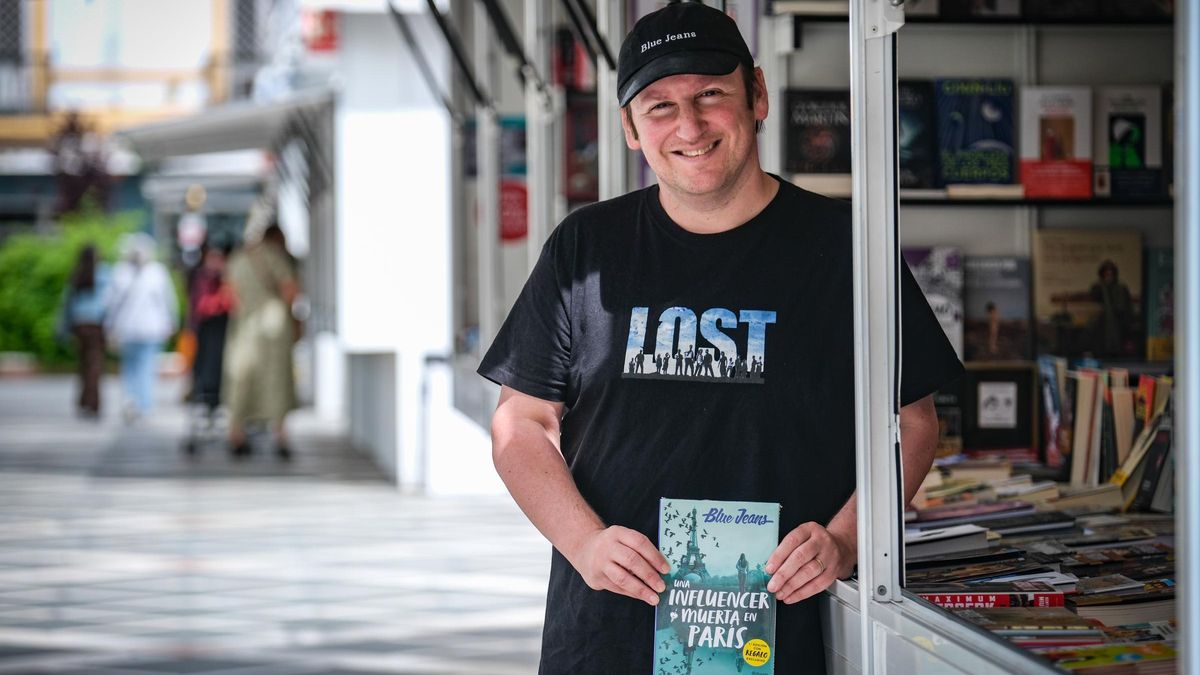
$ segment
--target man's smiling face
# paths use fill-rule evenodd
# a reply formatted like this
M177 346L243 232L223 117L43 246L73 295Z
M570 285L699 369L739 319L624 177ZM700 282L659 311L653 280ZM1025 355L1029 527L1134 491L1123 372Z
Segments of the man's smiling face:
M740 66L731 73L721 76L682 74L663 78L646 87L630 102L628 114L622 116L627 144L631 149L641 150L663 189L668 189L681 196L717 196L739 184L739 180L758 169L755 123L766 118L767 104L761 70L756 69L754 79L757 85L752 107L748 104L745 80Z

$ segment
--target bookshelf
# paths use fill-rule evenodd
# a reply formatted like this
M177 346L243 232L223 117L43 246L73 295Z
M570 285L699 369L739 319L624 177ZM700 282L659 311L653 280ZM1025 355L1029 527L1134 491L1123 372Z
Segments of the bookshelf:
M896 61L900 79L975 78L1008 78L1020 88L1028 86L1161 85L1172 81L1175 65L1173 22L1139 20L1070 22L1057 20L936 21L919 18L910 20L897 36ZM1141 232L1143 249L1174 247L1175 198L1166 195L1140 198L1039 199L1011 198L968 199L899 192L900 245L904 247L954 246L967 256L1018 256L1032 259L1035 234L1044 229L1065 228L1133 229ZM770 51L759 55L778 112L785 87L848 89L850 68L846 16L787 14L764 17ZM778 172L783 167L784 125L768 121L768 135L761 140L768 169ZM1162 374L1170 363L1136 362L1124 365L1132 372ZM936 623L942 636L954 636L950 618Z

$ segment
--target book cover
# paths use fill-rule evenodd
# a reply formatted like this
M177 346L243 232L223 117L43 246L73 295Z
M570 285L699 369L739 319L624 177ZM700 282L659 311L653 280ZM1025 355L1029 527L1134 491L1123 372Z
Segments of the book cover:
M966 361L1027 360L1032 357L1030 265L1028 259L1014 256L966 256L964 260L965 293L964 348Z
M989 363L969 362L963 377L963 447L967 452L994 451L995 456L1023 457L1036 460L1037 434L1037 373L1033 365L1024 362L1010 363Z
M1033 272L1035 331L1039 352L1050 353L1070 358L1089 355L1096 358L1138 358L1143 347L1141 310L1143 261L1141 235L1138 231L1094 228L1041 228L1035 231L1033 242Z
M1174 295L1173 291L1174 271L1174 253L1172 248L1149 248L1146 252L1146 359L1152 361L1171 361L1174 357Z
M850 125L851 121L850 95L848 90L811 89L793 89L785 91L786 128L784 152L785 170L791 173L797 185L830 196L840 197L850 195L851 149Z
M1159 641L1107 644L1088 646L1070 647L1041 650L1040 654L1054 662L1056 666L1070 670L1109 666L1119 667L1133 663L1165 661L1173 661L1178 657L1174 645ZM1118 672L1143 672L1135 668L1131 671L1123 670Z
M774 503L675 499L665 498L660 501L659 548L671 565L671 571L663 577L666 585L656 609L656 629L654 637L656 675L676 675L693 672L718 674L766 675L774 672L776 599L765 587L770 577L762 569L779 542L778 526L780 506Z
M1071 198L1086 199L1092 197L1092 95L1089 87L1054 87L1026 86L1021 89L1021 163L1020 174L1026 197L1033 198Z
M1076 592L1081 595L1090 595L1131 590L1143 590L1144 583L1119 574L1114 574L1083 578L1076 583Z
M935 189L939 187L938 154L938 141L936 127L936 108L933 81L901 80L898 86L898 134L899 188L904 189ZM906 16L911 11L906 2Z
M939 162L943 184L1013 184L1017 182L1015 173L1014 85L1010 79L940 79L936 81L937 121L940 151Z
M922 597L933 604L947 608L1027 607L1061 607L1065 605L1064 593L1047 583L1038 581L1017 581L1005 583L984 583L974 584L960 583L932 584L915 587L909 586L908 590Z
M1166 180L1163 166L1162 93L1158 87L1142 86L1138 87L1100 87L1095 92L1095 126L1094 191L1096 196L1117 197L1161 195L1166 193Z
M963 276L962 259L958 248L951 247L932 247L928 248L902 248L902 255L959 358L963 356Z
M975 624L1001 634L1030 634L1038 632L1063 632L1072 631L1093 632L1098 630L1093 623L1061 607L999 607L991 608L958 609L953 612L959 616Z

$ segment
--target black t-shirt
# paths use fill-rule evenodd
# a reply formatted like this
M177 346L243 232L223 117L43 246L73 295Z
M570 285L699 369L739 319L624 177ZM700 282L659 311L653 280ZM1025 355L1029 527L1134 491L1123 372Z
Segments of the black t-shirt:
M634 528L656 542L659 498L767 501L781 503L780 535L809 520L827 524L855 490L851 213L846 203L824 198L782 181L777 195L759 215L729 232L703 235L682 230L662 209L657 185L581 209L569 215L551 235L525 287L478 370L484 377L532 396L565 404L560 446L578 489L604 522ZM560 553L554 550L543 637L541 674L652 673L654 609L641 601L589 588ZM958 376L962 367L906 265L901 284L903 357L901 404L913 403ZM778 604L776 674L824 671L823 641L815 599L793 605Z

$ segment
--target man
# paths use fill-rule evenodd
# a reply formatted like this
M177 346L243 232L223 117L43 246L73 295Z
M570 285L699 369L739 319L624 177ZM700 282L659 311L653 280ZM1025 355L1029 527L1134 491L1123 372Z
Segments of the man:
M621 46L617 89L628 146L643 153L660 184L573 212L551 235L526 286L478 371L503 386L492 426L494 465L518 504L554 547L542 649L541 673L651 673L655 606L669 565L655 545L659 498L778 501L783 540L767 562L768 589L778 599L776 674L824 672L824 657L818 608L809 598L851 572L856 559L851 220L849 205L805 192L760 169L755 128L769 113L764 81L732 19L697 2L670 5L641 19ZM929 467L938 430L930 395L962 369L907 267L902 279L904 366L900 420L904 448L906 495L911 497ZM727 352L731 363L757 363L757 376L704 380L679 374L680 353L699 346ZM623 377L629 355L647 348L676 354L675 374L652 379Z

